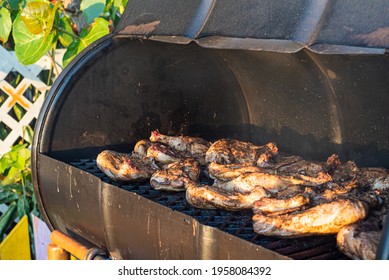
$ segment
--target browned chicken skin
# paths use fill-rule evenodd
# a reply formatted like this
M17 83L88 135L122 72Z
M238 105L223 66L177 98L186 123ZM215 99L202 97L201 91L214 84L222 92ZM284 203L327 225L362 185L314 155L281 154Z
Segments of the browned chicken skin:
M152 143L152 144L147 150L147 154L146 152L147 157L152 158L157 162L163 164L169 164L174 162L178 162L182 160L182 155L176 151L175 151L170 147L164 144L158 143Z
M254 172L252 173L245 173L234 179L229 181L223 181L215 180L213 186L217 188L226 190L227 191L234 191L242 193L246 193L251 191L254 187L258 186L262 187L271 193L275 194L293 185L312 185L312 183L301 179L297 179L291 176L286 176L269 174L265 173Z
M278 214L282 214L299 210L308 205L311 201L309 197L300 194L292 197L286 198L271 198L265 197L258 200L253 203L252 209L255 215L260 213L267 214L271 214L275 213Z
M131 154L121 153L109 150L105 150L98 155L96 161L98 168L113 180L121 182L139 181L143 181L149 179L153 173L160 169L159 168L152 159L142 156L136 153Z
M222 164L245 163L261 167L268 166L269 161L278 153L278 149L275 143L272 142L262 146L257 146L251 143L237 140L233 139L222 139L213 143L209 148L206 153L205 157L205 161L208 163L214 162Z
M263 188L259 187L254 188L250 193L243 194L238 192L229 192L218 189L216 189L211 186L192 183L189 183L186 192L186 199L188 203L195 207L205 209L222 209L232 211L236 211L246 209L250 209L255 201L265 196L266 196L266 192Z
M368 206L359 200L352 199L340 198L329 202L320 204L306 210L275 216L269 216L262 214L255 214L253 217L253 228L256 233L267 236L288 237L309 236L307 235L333 234L337 233L341 228L365 218L368 212Z
M188 183L193 182L198 182L200 174L200 164L193 159L188 158L183 161L172 163L166 166L164 166L163 170L158 171L153 174L150 180L150 183L153 188L157 190L178 191L184 191L187 187Z
M193 158L203 165L205 164L205 155L210 145L208 141L198 137L180 136L169 136L161 134L158 130L154 130L151 134L150 139L151 142L157 142L162 143L168 146L182 154L182 156L187 157Z
M355 192L360 185L355 180L344 186L333 183L327 183L326 185L315 187L304 187L300 186L292 192L288 193L284 191L279 192L276 196L262 198L253 204L253 209L254 214L260 213L277 215L299 210L305 209L309 207L313 207L322 203L327 203L340 197L346 195L351 195L356 198L359 192ZM374 202L371 198L367 198L368 203L373 204Z
M381 195L382 201L380 207L371 210L367 218L344 227L337 233L337 245L340 251L352 259L363 260L372 260L376 258L379 243L382 233L383 224L388 212L389 204L389 196L387 192Z
M144 139L137 142L134 147L134 153L136 153L142 156L147 156L147 151L150 147L152 144L149 140L145 139Z

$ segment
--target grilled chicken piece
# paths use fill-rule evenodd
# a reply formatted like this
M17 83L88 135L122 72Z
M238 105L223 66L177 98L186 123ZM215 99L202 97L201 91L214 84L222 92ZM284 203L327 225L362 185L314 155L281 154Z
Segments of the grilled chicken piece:
M334 154L329 157L326 162L319 162L306 160L301 158L302 157L294 156L289 157L281 156L277 157L276 162L272 167L272 168L276 169L278 174L288 175L295 176L299 175L303 180L314 182L312 183L322 184L331 180L332 180L332 176L330 176L334 170L340 163L338 156Z
M290 191L288 190L279 192L275 197L265 197L255 202L252 209L255 214L259 213L270 214L277 214L277 215L304 209L308 207L312 207L323 203L327 203L340 197L349 195L351 196L358 197L358 192L352 192L360 186L355 180L344 186L333 183L329 183L323 186L315 187L309 187L295 186L297 189ZM359 198L366 200L369 205L375 204L373 200L364 195Z
M257 186L262 187L271 193L275 194L293 185L311 185L311 183L303 180L294 178L290 176L275 175L263 173L255 172L253 173L246 173L241 175L233 180L224 182L224 181L215 180L213 186L219 189L223 189L227 191L234 191L242 193L247 193L253 190Z
M330 202L317 205L317 206L301 211L288 214L273 216L269 216L262 214L255 214L253 217L253 230L258 234L269 236L286 237L293 237L306 236L320 234L336 234L342 227L356 222L366 217L368 210L368 206L359 200L342 198Z
M261 214L259 213L268 214L274 213L278 214L282 214L299 210L308 205L311 201L309 197L300 194L292 197L286 198L271 198L265 197L258 200L254 202L252 210L253 210L254 214Z
M360 168L359 171L358 177L357 177L359 181L363 184L369 185L373 190L377 190L384 191L389 190L389 172L387 169L383 168Z
M151 134L150 139L151 142L159 142L169 146L173 149L179 152L185 156L193 158L197 160L200 164L205 165L205 155L210 145L208 141L198 137L180 136L169 136L161 134L158 130L154 130Z
M152 159L142 156L136 153L131 154L121 153L109 150L105 150L98 155L96 161L98 168L104 173L111 179L115 181L123 182L138 181L143 181L149 179L153 173L160 169L159 168Z
M278 153L278 149L275 143L271 142L263 146L257 146L251 143L237 140L233 139L222 139L215 142L211 145L206 153L205 157L205 161L208 163L215 162L221 164L245 163L262 167L268 166L270 160Z
M272 169L270 169L254 166L249 163L237 164L221 164L214 162L210 162L207 166L206 170L208 177L222 181L229 181L236 178L245 173L250 173L259 172L273 174L276 172Z
M198 182L200 174L200 164L193 159L188 158L183 161L172 163L164 167L164 169L156 172L153 174L150 180L150 183L153 188L157 190L178 191L183 191L186 189L188 182Z
M146 152L147 157L152 158L157 162L163 164L168 164L181 161L182 157L182 155L176 151L175 151L170 147L166 145L159 143L152 143L152 144L147 150L147 154Z
M376 258L378 247L382 233L383 224L388 212L389 204L389 197L387 193L382 196L381 206L371 210L367 218L350 225L344 227L337 233L337 245L340 251L352 259L363 260L372 260Z
M332 177L328 173L320 172L317 175L317 177L312 177L297 173L293 174L290 172L283 173L279 171L275 168L265 168L249 165L251 164L226 164L228 165L219 164L215 162L210 162L207 167L207 174L210 178L219 180L220 181L229 181L234 179L245 173L262 173L282 175L291 175L297 179L301 179L305 181L304 185L311 185L313 186L323 184L332 180Z
M263 188L259 187L254 188L251 192L246 194L242 194L237 192L228 192L221 190L216 189L211 186L193 183L189 183L186 192L186 199L188 203L195 207L205 209L215 209L217 208L232 211L236 211L246 209L250 209L255 201L265 196L266 196L266 192Z
M340 251L350 258L358 260L375 260L378 246L381 236L381 231L377 229L364 229L363 226L358 223L350 225L341 228L337 235L337 245Z
M142 156L147 156L147 151L151 146L152 144L149 140L145 139L144 139L137 142L134 147L134 153L136 153Z

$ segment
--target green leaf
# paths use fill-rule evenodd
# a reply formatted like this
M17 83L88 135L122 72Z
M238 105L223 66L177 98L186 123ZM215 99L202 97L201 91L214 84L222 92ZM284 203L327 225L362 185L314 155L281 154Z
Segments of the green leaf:
M51 9L49 3L45 2L28 2L24 8L21 13L21 17L26 26L31 33L35 35L39 34L46 31L49 27L49 23L51 19ZM52 30L50 29L49 32ZM52 23L51 26L52 28Z
M1 241L4 234L13 222L13 221L16 217L16 209L17 207L16 202L12 202L9 206L7 210L4 214L0 216L0 241Z
M80 6L80 10L82 11L85 18L87 24L89 24L93 22L95 18L99 17L103 12L105 7L106 1L107 0L82 0Z
M12 26L12 22L10 13L7 8L2 7L1 9L0 7L0 41L3 41L4 43L8 41L9 35L11 31Z
M12 10L17 10L18 8L18 4L19 0L8 0L8 2L10 5Z
M7 204L18 199L19 197L19 195L15 193L11 192L7 192L3 191L4 192L0 192L0 204L4 204L7 203Z
M32 143L33 139L33 127L32 129L30 125L26 126L23 127L24 131L27 134L24 137L26 138L27 142Z
M17 202L17 211L19 218L22 218L24 215L29 214L29 207L28 202L25 196L20 196Z
M80 35L80 39L72 42L67 49L64 55L63 59L63 63L64 67L79 53L89 45L100 38L109 33L109 22L101 18L96 18L92 24L90 29L85 28Z
M19 104L15 104L15 107L14 105L13 110L16 116L18 121L20 121L23 116L23 112L21 108L22 108Z
M20 62L26 65L34 63L37 61L50 50L56 38L56 33L54 32L50 33L46 38L44 33L42 33L35 35L30 32L21 18L20 12L14 21L13 32L13 36L15 43L15 52Z
M7 192L11 192L19 195L23 193L23 186L19 184L12 184L8 185L4 185L0 186L0 190Z
M69 35L64 32L59 31L59 40L62 45L66 48L73 42L73 37ZM73 33L73 30L67 18L61 18L59 22L59 27L69 33Z
M0 185L6 185L13 184L21 180L21 172L19 168L12 166L9 170L9 171L7 175L0 183Z

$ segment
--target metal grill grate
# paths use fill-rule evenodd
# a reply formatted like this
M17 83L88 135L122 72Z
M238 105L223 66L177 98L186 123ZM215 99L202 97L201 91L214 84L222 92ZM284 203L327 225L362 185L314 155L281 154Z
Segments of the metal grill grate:
M232 212L221 210L205 210L196 208L188 204L186 201L184 192L173 193L154 190L149 184L139 184L123 185L110 179L98 169L95 159L83 159L69 163L73 166L95 175L105 182L120 187L163 205L175 211L178 211L194 218L202 224L214 227L220 230L278 253L293 259L321 259L328 260L349 259L337 249L336 242L336 237L332 235L305 237L290 239L283 239L259 235L254 232L252 226L252 210ZM202 183L209 183L208 177L201 178Z

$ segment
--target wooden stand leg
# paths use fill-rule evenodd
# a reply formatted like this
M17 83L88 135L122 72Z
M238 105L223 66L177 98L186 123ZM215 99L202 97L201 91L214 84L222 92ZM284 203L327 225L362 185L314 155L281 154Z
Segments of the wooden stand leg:
M57 245L53 243L50 243L48 246L48 260L69 260L70 258L70 253L65 250Z

